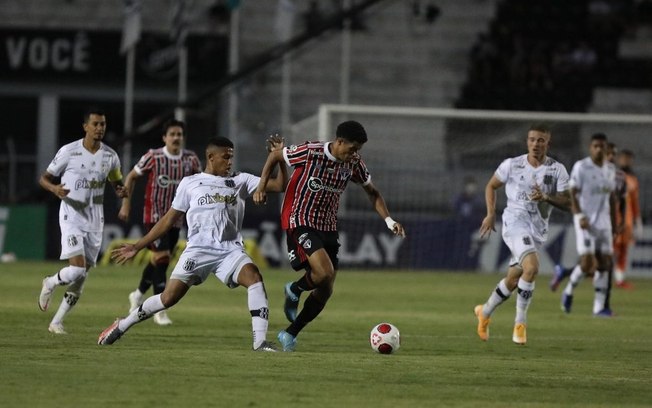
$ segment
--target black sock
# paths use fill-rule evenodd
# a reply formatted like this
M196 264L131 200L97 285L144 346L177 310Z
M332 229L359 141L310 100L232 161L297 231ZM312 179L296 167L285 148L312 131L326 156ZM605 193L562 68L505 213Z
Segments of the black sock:
M315 286L310 277L310 271L306 271L306 272L300 279L295 282L291 283L290 289L295 295L299 296L302 292L307 291L313 290Z
M152 279L153 291L155 295L162 293L165 288L166 282L166 273L169 263L163 264L157 264L152 275Z
M612 282L613 268L610 268L608 272L608 279L606 292L606 296L604 306L605 309L610 309L610 297L612 286Z
M142 294L146 293L152 284L153 275L155 272L155 266L149 262L145 268L142 273L141 281L140 281L138 289Z
M325 306L325 303L318 299L312 293L306 300L301 311L295 320L286 330L290 334L296 337L301 330L310 322L321 313Z

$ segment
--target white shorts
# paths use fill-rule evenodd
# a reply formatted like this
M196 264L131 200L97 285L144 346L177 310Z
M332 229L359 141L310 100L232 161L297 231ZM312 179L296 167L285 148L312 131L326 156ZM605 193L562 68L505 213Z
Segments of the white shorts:
M575 220L574 223L576 239L576 245L577 251L580 256L589 254L594 255L598 252L604 255L613 255L613 238L611 229L595 229L597 228L582 229L579 224L579 220Z
M510 267L521 265L525 256L531 253L536 253L543 247L543 242L534 239L531 232L531 227L529 223L519 220L509 222L511 223L507 226L503 221L502 236L504 241L510 250L512 255L509 263Z
M77 226L66 223L60 223L61 235L61 251L60 260L66 260L78 255L84 255L86 261L87 267L95 266L101 248L102 238L102 232L93 232L83 231Z
M189 286L198 285L204 282L211 273L213 274L229 288L234 288L238 286L238 275L245 264L254 263L244 250L244 248L240 243L234 242L228 242L217 248L186 248L181 255L170 276L170 279L176 279L185 283Z

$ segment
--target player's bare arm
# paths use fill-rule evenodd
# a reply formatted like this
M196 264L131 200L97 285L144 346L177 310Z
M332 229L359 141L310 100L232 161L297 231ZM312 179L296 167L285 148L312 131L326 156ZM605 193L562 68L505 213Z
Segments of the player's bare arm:
M376 211L385 221L389 229L396 235L404 238L406 235L404 228L401 224L395 221L391 218L384 199L379 190L371 182L363 186L363 188L367 194Z
M485 187L485 198L487 210L487 215L483 220L480 229L480 237L482 238L489 237L492 231L496 231L495 227L496 209L496 190L504 186L504 183L499 180L494 174Z
M46 190L52 193L60 199L62 199L67 196L70 190L65 188L65 184L55 184L55 176L54 176L46 171L41 176L39 180L40 186Z
M529 198L533 201L542 202L546 202L559 209L565 211L571 211L570 195L569 191L565 191L559 192L555 194L549 195L542 191L539 185L537 183L532 187L533 191Z
M128 196L128 193L126 189L121 180L117 180L119 181L112 181L110 182L116 193L119 198L124 198Z
M253 200L255 204L266 204L266 193L268 190L268 184L273 169L279 162L283 168L284 166L283 162L284 160L282 150L282 144L279 148L277 143L275 144L273 150L269 147L271 137L267 141L269 153L260 177L261 179L257 188L253 195ZM284 191L283 189L278 191ZM286 178L287 180L287 173Z
M265 192L281 192L285 191L288 179L288 171L283 159L279 162L277 162L279 170L275 178L270 179L266 187ZM273 134L267 140L267 148L268 152L280 151L281 153L284 146L284 138L277 134Z
M574 218L579 219L579 224L582 229L588 229L590 226L588 218L583 214L577 197L580 191L575 188L571 188L570 194L571 210L573 214Z
M123 221L128 221L129 216L131 208L131 198L135 185L135 180L141 176L133 169L128 173L124 183L124 188L127 192L127 196L123 197L121 206L118 214L118 218Z
M165 234L175 224L178 219L182 217L185 213L172 208L158 221L146 235L133 244L124 244L112 251L111 258L120 264L121 264L134 257L137 253L137 252Z

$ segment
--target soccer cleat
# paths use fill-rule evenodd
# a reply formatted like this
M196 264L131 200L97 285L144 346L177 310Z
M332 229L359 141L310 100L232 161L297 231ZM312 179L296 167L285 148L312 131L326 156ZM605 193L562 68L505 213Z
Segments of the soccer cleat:
M132 312L141 306L143 302L143 296L138 289L129 294L129 297L128 295L130 306L129 310L130 314Z
M558 264L554 266L554 273L552 278L549 284L549 287L551 291L555 292L559 286L566 276L566 272L562 266Z
M274 343L267 341L263 341L257 348L253 349L253 351L260 352L278 352L278 350Z
M47 281L50 276L46 276L42 282L42 288L39 296L38 305L40 310L44 312L48 309L50 301L54 291L54 288L50 289L47 286Z
M283 330L278 333L277 337L282 347L283 351L288 352L292 352L295 350L297 341L295 337Z
M57 334L67 334L62 323L50 323L48 330L50 333Z
M527 341L526 328L526 324L522 323L517 323L514 327L513 333L513 337L512 339L514 343L521 345L525 345Z
M629 290L633 290L634 288L633 284L632 284L629 282L625 281L615 282L615 286L619 288Z
M112 324L101 333L98 339L98 345L111 345L116 341L121 338L124 333L120 330L118 326L120 320L118 317Z
M165 310L162 310L153 315L153 319L156 324L163 326L171 325L172 323L171 319L168 316Z
M292 282L288 282L284 288L285 299L284 306L284 312L286 317L291 324L296 319L299 301L299 296L293 293L290 288L291 288Z
M562 294L561 306L561 310L566 313L570 313L571 311L573 300L573 295L568 295L565 293Z
M474 307L474 312L478 320L477 333L481 340L486 341L489 339L489 331L490 317L484 317L483 312L483 305L478 305Z
M613 317L614 315L614 314L612 310L608 308L605 308L600 311L596 313L593 314L595 318L596 317Z

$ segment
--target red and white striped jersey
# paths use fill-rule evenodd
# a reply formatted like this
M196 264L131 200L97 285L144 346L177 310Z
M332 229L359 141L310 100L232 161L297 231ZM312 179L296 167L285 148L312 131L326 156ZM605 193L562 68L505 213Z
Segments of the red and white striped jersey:
M148 174L145 195L143 218L144 223L155 223L169 210L178 185L183 178L201 171L201 165L198 156L192 151L184 149L177 155L170 154L165 147L151 149L140 158L134 169L139 175ZM180 227L184 224L182 217L175 227Z
M324 231L335 231L337 227L337 214L341 196L349 181L362 185L366 185L371 182L371 177L361 157L356 153L351 161L343 162L336 159L328 150L329 142L306 142L300 145L287 146L283 150L283 155L286 163L294 169L285 193L282 209L281 220L282 228L288 230L302 225Z

